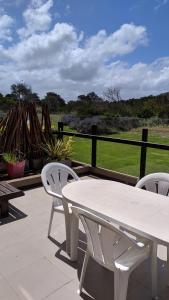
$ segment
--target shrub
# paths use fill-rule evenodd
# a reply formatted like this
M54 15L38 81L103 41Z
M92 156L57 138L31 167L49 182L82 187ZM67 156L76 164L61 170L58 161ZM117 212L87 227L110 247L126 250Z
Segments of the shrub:
M136 128L140 126L140 122L139 118L124 117L120 117L100 116L95 116L82 118L78 117L74 114L69 114L71 115L65 115L62 119L62 120L66 126L67 125L72 129L74 129L78 131L78 132L91 134L92 132L92 125L96 125L97 127L97 134L109 134L116 133L119 131L128 131L132 129L132 128Z
M140 122L139 118L125 117L114 117L109 119L110 125L112 127L117 129L115 130L122 131L128 131L134 128L138 128L140 126Z
M79 121L76 127L76 130L82 133L87 133L92 134L92 126L95 125L97 126L97 129L96 134L110 134L115 132L115 130L108 125L105 118L98 117L100 116L96 116L94 117L89 117Z

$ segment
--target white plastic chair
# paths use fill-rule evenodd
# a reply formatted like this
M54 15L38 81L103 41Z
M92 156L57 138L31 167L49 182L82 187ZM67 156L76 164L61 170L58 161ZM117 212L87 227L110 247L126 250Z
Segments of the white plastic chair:
M42 182L46 192L50 195L53 196L53 201L51 211L49 226L48 233L48 238L50 235L54 213L54 212L63 213L65 214L66 237L66 247L68 254L70 250L70 237L71 215L71 205L69 204L65 201L64 200L62 196L62 188L67 184L69 179L80 180L80 179L74 171L69 167L63 164L55 162L54 162L46 164L42 170L41 175ZM78 226L78 224L75 225Z
M145 189L145 190L160 194L167 196L169 196L169 174L167 173L162 173L158 172L160 173L155 173L149 174L140 179L137 183L135 187ZM156 242L153 242L152 252L151 257L152 262L151 265L152 271L151 269L152 277L152 294L153 298L157 298L158 300L158 294L157 273L157 248L158 246ZM137 242L141 242L146 243L147 240L134 233L129 230L124 228L125 227L121 227L119 228L137 240ZM169 271L169 248L166 244L165 246L167 246L167 253L168 273Z
M167 173L153 173L145 176L137 182L136 187L139 188L144 188L149 191L153 192L167 196L169 195L169 174Z
M85 275L88 262L90 256L97 262L104 267L114 272L114 300L126 300L127 295L128 283L129 277L131 272L142 262L149 257L150 251L150 245L148 245L141 247L121 231L112 224L101 218L87 211L77 207L72 206L72 213L79 217L81 219L87 238L87 248L82 269L79 288L78 293L80 294L82 290Z
M169 195L169 174L167 173L154 173L145 176L137 182L136 187L139 188L143 188L149 191L156 193L161 194L168 197ZM157 243L154 242L153 245L153 258L152 272L153 274L157 274L157 247L158 247ZM167 247L167 263L168 273L169 273L169 246L164 244L163 245ZM168 278L169 278L169 274L168 274ZM165 199L168 200L169 202L169 199Z

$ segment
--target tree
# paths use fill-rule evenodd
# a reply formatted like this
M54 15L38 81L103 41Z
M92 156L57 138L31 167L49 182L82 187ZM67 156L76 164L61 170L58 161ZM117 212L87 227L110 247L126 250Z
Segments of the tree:
M39 97L37 93L33 92L32 91L31 87L24 83L19 83L11 85L11 94L8 94L8 97L10 97L14 99L15 100L19 101L36 102L38 103L40 101Z
M91 92L86 95L79 95L78 98L79 101L93 102L97 103L95 102L102 102L103 100L102 98L98 96L95 92Z
M83 116L88 116L102 114L105 108L104 106L104 102L102 98L97 95L96 93L92 92L85 95L79 95L78 97L78 101L76 101L77 105L76 103L75 109L78 113L78 115Z
M120 92L120 88L116 88L111 87L107 88L103 94L104 95L104 99L110 102L113 102L122 100L121 97Z
M39 103L40 101L40 99L37 93L33 92L35 93L31 93L28 97L28 101L33 102Z
M11 85L11 93L14 99L21 101L25 101L28 100L29 96L32 95L32 91L30 86L29 86L24 83L19 83Z
M95 92L90 92L92 93L88 93L86 97L91 101L96 102L101 102L104 100L102 98L98 96Z
M0 96L0 110L5 111L9 110L10 108L16 104L16 100L15 100L11 97L7 97L10 95L7 95L3 97Z
M59 112L63 110L65 106L65 100L59 95L53 92L48 92L44 99L42 100L44 101L49 105L50 111L54 113Z
M152 110L148 108L145 108L138 113L138 117L147 119L153 117L154 115L153 111Z

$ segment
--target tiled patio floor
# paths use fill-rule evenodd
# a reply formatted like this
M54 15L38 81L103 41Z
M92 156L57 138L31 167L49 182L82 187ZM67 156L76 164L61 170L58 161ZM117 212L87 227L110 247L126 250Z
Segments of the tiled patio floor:
M65 252L65 234L64 219L62 215L55 213L52 231L53 242L47 238L47 233L49 217L52 200L44 191L42 187L24 192L26 196L15 199L11 201L11 215L8 219L0 220L0 300L38 300L45 299L52 300L61 299L66 300L87 299L108 300L113 299L113 273L108 271L97 265L94 261L90 260L86 275L85 285L84 283L85 290L80 297L77 295L77 291L84 254L85 244L85 237L82 231L80 235L78 263L71 263ZM147 261L134 271L130 279L127 300L147 300L151 299L150 284L150 263ZM159 283L160 299L165 300L169 299L169 288L166 287L166 248L160 249L160 257L164 259L159 259Z

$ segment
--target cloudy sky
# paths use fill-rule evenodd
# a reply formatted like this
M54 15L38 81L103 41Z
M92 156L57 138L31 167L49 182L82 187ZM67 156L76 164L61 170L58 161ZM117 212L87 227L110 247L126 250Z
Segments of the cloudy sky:
M60 0L0 0L0 91L4 94L10 92L10 85L19 82L24 82L32 86L33 91L42 96L48 91L53 91L59 93L67 100L76 98L80 94L94 91L100 95L108 87L120 87L123 98L136 97L169 91L169 37L168 33L169 23L169 0Z

